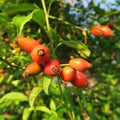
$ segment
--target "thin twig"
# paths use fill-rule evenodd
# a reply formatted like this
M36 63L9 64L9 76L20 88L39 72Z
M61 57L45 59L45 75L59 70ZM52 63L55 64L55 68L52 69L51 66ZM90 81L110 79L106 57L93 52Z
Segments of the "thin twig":
M14 64L11 64L8 60L1 57L0 58L1 62L2 61L11 67L15 67L18 68L23 69L23 68Z

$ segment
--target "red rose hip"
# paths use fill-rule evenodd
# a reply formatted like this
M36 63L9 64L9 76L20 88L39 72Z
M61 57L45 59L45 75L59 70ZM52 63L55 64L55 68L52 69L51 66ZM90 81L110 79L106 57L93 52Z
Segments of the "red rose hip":
M35 46L39 45L39 41L38 43L35 39L31 38L17 37L19 38L15 38L15 42L20 46L20 48L29 53L35 48L33 47L37 47Z
M35 75L39 74L42 70L42 69L41 65L39 65L35 62L32 63L27 66L26 67L22 75L24 78L28 77L30 75Z
M102 31L100 30L100 26L96 25L97 26L93 26L91 30L91 33L95 36L102 36Z
M91 63L90 63L86 60L82 58L72 58L69 62L70 66L79 71L85 70L91 67L92 66Z
M60 73L60 68L61 70L60 65L60 64L58 60L52 59L50 60L48 60L44 66L43 70L44 68L44 73L49 76L53 76L61 74Z
M100 29L102 31L102 35L105 37L109 37L113 35L113 33L111 29L107 26L101 26Z
M50 56L50 52L47 46L41 45L36 46L33 50L32 49L31 56L32 60L38 64L42 64L48 61L48 60Z
M71 82L75 87L77 87L81 88L86 87L87 83L88 83L87 78L82 72L76 71L76 74L74 78Z
M68 82L72 81L76 73L75 69L69 66L66 66L62 68L60 72L60 75L63 81Z

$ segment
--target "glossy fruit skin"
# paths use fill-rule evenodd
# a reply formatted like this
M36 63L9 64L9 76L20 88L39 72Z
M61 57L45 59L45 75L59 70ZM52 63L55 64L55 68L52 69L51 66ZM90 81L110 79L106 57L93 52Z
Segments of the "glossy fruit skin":
M93 26L91 30L91 33L96 36L100 36L109 37L113 35L113 31L109 28L111 27L105 26L99 25L101 26Z
M32 60L38 64L42 64L48 61L48 60L50 56L50 52L47 46L41 45L36 46L33 50L32 49L31 56Z
M100 29L101 26L93 26L91 30L91 33L96 36L102 36L103 33L102 32Z
M91 63L90 63L86 60L82 58L72 58L71 60L70 58L69 65L75 69L75 70L82 71L87 69L91 67L92 66Z
M75 76L76 72L75 69L69 66L66 66L62 68L60 72L60 75L63 81L68 82L72 81Z
M44 66L44 68L43 69L45 74L49 76L55 76L60 74L60 69L61 69L59 61L54 59L49 59L51 60L48 60Z
M76 74L74 78L71 82L73 86L81 88L86 87L86 86L88 82L87 77L86 78L85 74L81 73L83 72L76 71Z
M35 39L31 38L30 38L19 37L15 38L15 41L20 47L22 49L28 53L32 53L31 52L34 48L35 47L40 44L39 43L39 41L38 43Z
M42 66L37 64L36 62L33 62L31 63L27 66L26 67L22 75L24 78L29 77L27 76L35 75L39 74L42 70Z
M102 31L102 35L105 37L108 37L113 35L113 33L111 29L107 26L101 26L100 29Z

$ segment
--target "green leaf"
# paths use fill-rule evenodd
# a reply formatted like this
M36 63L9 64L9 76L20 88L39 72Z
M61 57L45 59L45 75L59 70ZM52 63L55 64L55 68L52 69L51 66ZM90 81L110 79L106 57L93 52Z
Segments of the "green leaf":
M0 120L5 120L5 119L3 115L0 115Z
M22 31L24 27L24 25L32 19L42 27L44 26L45 22L45 16L43 11L41 10L43 9L35 9L35 10L31 12L28 16L15 16L12 20L15 25L16 25L17 29L17 31L18 35L16 36L21 36L22 35Z
M18 35L16 36L21 36L24 25L32 19L32 15L31 14L27 16L15 16L12 20L15 25L16 25L17 29L17 33Z
M43 89L46 94L49 94L48 90L51 82L51 77L45 76L43 78Z
M36 105L35 110L41 111L46 113L51 114L51 110L45 106L37 106Z
M4 76L1 76L0 79L0 85L4 80Z
M51 113L50 109L45 106L35 106L37 107L33 107L25 108L23 112L22 119L23 120L28 120L29 116L30 116L31 112L35 110L36 112L36 110L39 111L44 112L50 114L51 114Z
M42 88L40 87L34 87L31 92L30 96L29 97L29 102L30 106L33 106L34 103L36 98L40 93L42 90Z
M8 22L9 20L9 18L3 14L0 14L0 25L2 23L3 24Z
M17 102L27 101L28 100L26 96L23 94L19 92L12 92L5 94L0 100L0 104L6 101L10 101Z
M0 6L2 6L4 4L5 0L0 0ZM1 119L0 118L0 120L1 120Z
M60 94L59 88L57 83L56 85L56 82L52 80L50 86L49 91L53 94L59 96Z
M34 107L29 107L31 108L25 108L23 112L22 119L23 120L28 120L29 117L31 113L34 109Z
M76 49L76 51L82 56L80 57L84 57L85 58L90 56L90 51L87 47L86 45L79 41L77 41L73 40L75 41L71 40L69 41L61 40L62 43L72 48Z
M7 15L8 14L24 11L22 12L33 10L37 7L33 4L27 3L22 3L20 4L16 4L18 5L11 6L3 10L3 13L4 11Z
M53 100L51 98L50 105L50 109L54 111L56 110L56 106Z
M5 74L5 75L0 77L0 83L3 83L1 82L6 81L6 83L10 83L11 82L13 78L13 74L9 75L10 74Z
M32 17L33 20L42 27L44 27L45 21L45 15L43 10L41 9L38 9L34 10L32 14L33 14Z

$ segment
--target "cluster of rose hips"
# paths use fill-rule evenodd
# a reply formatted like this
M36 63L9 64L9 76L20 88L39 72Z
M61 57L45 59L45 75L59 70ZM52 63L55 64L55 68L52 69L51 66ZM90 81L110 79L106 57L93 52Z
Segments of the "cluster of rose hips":
M51 76L60 76L61 78L64 82L71 82L74 86L79 87L85 87L88 82L86 76L82 71L87 69L91 67L91 64L86 60L82 58L73 58L69 60L69 63L62 67L59 61L55 59L51 59L50 56L50 51L48 47L42 44L41 44L36 40L32 38L28 38L18 37L19 38L15 38L15 41L20 47L22 49L28 53L29 53L33 62L27 65L22 75L25 78L31 75L36 75L43 71L46 75Z
M113 32L109 26L97 25L95 26L93 26L91 30L91 33L96 36L98 37L99 36L109 37L113 35Z

